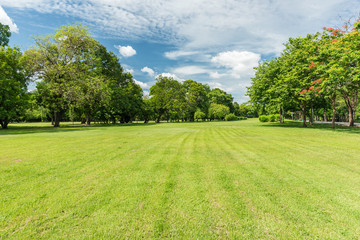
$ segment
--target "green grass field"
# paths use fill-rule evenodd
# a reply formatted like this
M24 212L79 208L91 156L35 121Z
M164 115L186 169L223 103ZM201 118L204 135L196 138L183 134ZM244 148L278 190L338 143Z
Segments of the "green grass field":
M300 123L291 122L284 125L259 122L251 119L246 121L226 122L141 124L85 127L69 124L55 130L47 124L12 124L8 130L0 130L0 239L88 239L161 238L212 239L226 238L237 239L303 239L359 239L360 232L360 128L340 128L334 132L326 126L303 129Z

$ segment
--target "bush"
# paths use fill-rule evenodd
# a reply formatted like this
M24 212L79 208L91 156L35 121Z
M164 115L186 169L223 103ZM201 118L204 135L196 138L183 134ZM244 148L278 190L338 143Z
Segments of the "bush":
M269 115L268 118L270 122L275 122L276 120L276 116L274 115Z
M235 114L231 113L229 115L228 113L225 117L226 122L227 121L231 121L238 120L238 118Z
M199 119L203 119L203 121L206 117L206 114L199 109L198 108L194 115L194 118L197 122Z
M238 120L247 120L247 117L238 117Z
M265 115L260 115L259 117L259 121L262 122L268 122L269 121L269 117Z

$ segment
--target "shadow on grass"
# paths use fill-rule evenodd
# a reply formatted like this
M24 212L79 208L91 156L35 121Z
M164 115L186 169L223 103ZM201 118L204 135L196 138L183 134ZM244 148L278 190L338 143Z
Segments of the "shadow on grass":
M89 126L83 125L76 123L75 124L71 123L60 123L60 127L56 128L51 125L51 123L16 123L14 124L9 124L7 129L0 129L0 135L19 135L23 134L44 133L52 133L65 132L84 131L88 131L95 130L99 128L125 127L134 126L148 126L155 125L155 123L146 123L148 124L140 123L135 123L113 124L93 124Z
M336 125L334 130L331 128L331 124L327 124L315 123L313 125L309 125L309 123L308 122L308 126L304 128L302 124L304 124L302 122L294 121L285 121L285 123L284 124L278 123L265 123L260 125L260 126L265 127L271 127L286 128L290 128L309 129L317 129L327 131L343 132L346 133L360 134L360 127L349 127L341 125Z

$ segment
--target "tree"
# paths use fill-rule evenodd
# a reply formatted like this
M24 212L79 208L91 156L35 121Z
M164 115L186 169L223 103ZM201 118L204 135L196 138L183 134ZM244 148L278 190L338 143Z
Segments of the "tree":
M208 95L210 105L212 103L221 104L226 106L229 107L231 113L234 109L233 104L233 98L231 94L228 94L224 91L218 88L215 88L211 90Z
M8 45L9 39L11 35L10 29L8 25L4 25L0 23L0 47L4 47Z
M75 25L71 26L62 26L55 34L42 37L35 38L35 42L36 48L26 51L29 61L29 66L32 66L32 73L43 81L38 92L46 91L44 100L53 113L54 127L59 127L61 116L69 106L75 102L79 102L78 97L82 97L81 91L85 89L86 82L93 85L97 58L95 52L99 44L90 36L86 27L81 25Z
M206 117L206 114L199 109L198 108L194 115L194 118L197 122L200 118L201 119L204 121Z
M191 80L187 80L183 82L183 83L186 93L186 105L187 117L191 120L189 121L194 121L194 116L195 112L199 109L204 112L207 112L209 106L208 99L208 95L210 91L210 89L208 85L204 85L195 81Z
M226 115L230 113L230 111L229 107L222 104L212 103L211 104L209 110L209 114L208 114L210 119L219 119L223 120L224 119Z
M26 84L28 80L28 76L23 59L23 56L19 49L15 48L10 48L0 47L0 115L0 124L3 129L7 128L9 122L16 119L20 116L24 114L24 107L26 103L26 94L27 88Z
M183 117L185 101L185 90L179 82L170 77L166 77L161 75L157 77L156 82L150 89L150 93L151 99L156 115L156 123L160 122L161 117L165 115L168 121L170 117L179 119L179 118Z

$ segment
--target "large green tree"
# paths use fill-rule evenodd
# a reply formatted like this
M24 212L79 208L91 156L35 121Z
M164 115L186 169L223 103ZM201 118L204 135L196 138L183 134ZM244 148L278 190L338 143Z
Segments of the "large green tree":
M150 93L151 99L154 109L156 113L156 122L160 122L160 120L164 115L168 121L170 118L175 119L184 118L185 98L185 90L182 85L182 84L170 77L160 75L157 77L156 82L150 89Z
M15 48L4 47L0 47L0 124L3 129L7 128L9 122L17 119L24 114L24 109L26 102L26 96L28 76L25 65L23 60L23 56L19 49Z
M95 52L99 45L90 35L87 28L81 25L73 25L71 26L63 26L54 34L43 37L39 37L35 38L35 43L36 47L27 51L26 54L29 60L29 65L32 66L32 71L34 75L43 81L39 89L39 93L47 97L42 99L53 112L54 127L59 127L62 115L69 106L74 103L82 105L83 108L88 108L92 105L83 100L85 94L92 94L95 90L86 91L96 85L95 81L99 82L96 76L96 66L97 58Z

